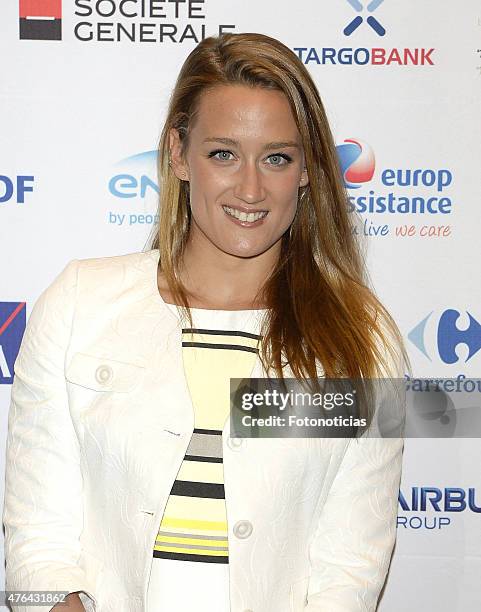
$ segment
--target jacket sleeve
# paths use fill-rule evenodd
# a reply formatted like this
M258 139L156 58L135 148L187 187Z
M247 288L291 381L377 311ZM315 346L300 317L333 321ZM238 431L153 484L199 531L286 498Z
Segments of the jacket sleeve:
M76 300L78 260L72 260L38 298L29 317L14 368L14 378L11 392L6 449L5 493L2 519L5 529L6 591L83 591L82 598L88 597L88 609L95 610L92 590L79 564L80 550L79 537L83 527L82 481L79 444L70 415L64 375L65 352L69 342ZM28 603L13 605L14 612L37 612L51 610L55 602L45 605L33 605Z
M346 451L318 519L310 545L309 554L311 568L305 612L375 612L380 592L384 584L389 568L396 537L398 498L402 469L404 438L361 437L350 439ZM405 362L400 354L392 358L388 357L390 368L389 373L403 388ZM380 404L386 402L386 395L380 395ZM401 398L399 407L404 410L404 404Z
M377 601L388 571L396 534L397 505L401 472L403 445L403 438L361 438L351 439L320 516L309 552L311 568L306 612L372 612L376 610Z

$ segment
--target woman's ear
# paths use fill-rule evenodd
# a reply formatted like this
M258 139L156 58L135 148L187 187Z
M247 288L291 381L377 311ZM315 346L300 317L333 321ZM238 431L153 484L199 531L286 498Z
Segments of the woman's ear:
M301 174L300 181L300 186L303 187L308 185L309 181L307 170L307 168L304 168Z
M188 166L183 157L182 152L182 146L178 130L172 127L169 131L169 143L170 159L169 163L172 169L172 170L179 180L189 180Z

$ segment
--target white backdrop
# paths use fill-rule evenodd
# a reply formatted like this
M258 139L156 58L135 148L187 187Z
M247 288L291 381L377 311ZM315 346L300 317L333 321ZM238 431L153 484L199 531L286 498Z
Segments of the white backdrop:
M301 0L297 2L266 0L180 0L173 2L130 0L24 0L2 3L0 10L1 105L0 196L0 429L2 470L13 364L24 324L38 295L72 258L106 256L142 250L150 233L157 204L155 154L167 100L182 62L200 38L224 31L241 32L258 31L278 38L300 55L316 81L330 120L354 206L361 214L368 244L368 264L376 291L392 313L404 334L416 377L477 377L481 360L479 257L479 207L481 44L481 5L475 0L461 2L372 0ZM442 612L473 612L480 609L481 541L481 446L478 438L422 439L406 440L397 543L380 611L401 612L411 609ZM412 496L425 488L437 488L441 502L413 508ZM371 212L363 206L371 196L378 209L390 196L392 211ZM473 503L449 505L450 488ZM453 308L460 316L453 324L446 323L442 315ZM373 176L355 175L363 161ZM448 361L441 345L453 348L455 357ZM427 209L418 212L422 198Z

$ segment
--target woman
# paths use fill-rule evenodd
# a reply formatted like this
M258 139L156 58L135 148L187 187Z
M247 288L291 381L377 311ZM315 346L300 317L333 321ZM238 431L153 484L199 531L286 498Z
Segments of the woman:
M229 378L402 377L407 360L398 327L367 285L328 122L316 87L299 59L277 39L250 33L207 38L194 49L182 67L170 103L159 149L161 186L160 223L150 251L113 257L72 260L37 301L29 319L16 364L9 421L4 515L7 590L67 590L70 611L123 612L174 610L253 612L343 612L374 611L386 576L395 539L397 502L402 460L403 438L298 438L244 439L229 436ZM14 608L22 611L52 608L25 605Z

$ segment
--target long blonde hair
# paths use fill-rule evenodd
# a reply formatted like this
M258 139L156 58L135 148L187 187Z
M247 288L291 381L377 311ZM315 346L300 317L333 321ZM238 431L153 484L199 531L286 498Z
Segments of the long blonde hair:
M159 179L161 191L159 207L159 226L150 248L159 250L159 264L176 302L192 322L186 291L180 280L179 270L190 227L189 183L178 179L169 166L169 129L178 129L184 154L189 142L189 128L203 92L218 85L239 84L282 91L286 95L302 139L310 184L299 189L297 212L290 229L282 237L280 257L272 273L263 285L262 297L269 310L263 326L259 355L264 365L274 368L277 376L283 380L283 367L288 363L296 379L319 377L317 362L321 364L326 378L349 377L373 378L396 375L391 364L408 359L401 335L393 319L368 286L367 274L360 246L355 236L353 213L348 213L348 197L340 171L335 145L319 93L307 69L292 51L278 40L259 33L238 33L206 38L197 45L183 64L172 94L159 145Z

